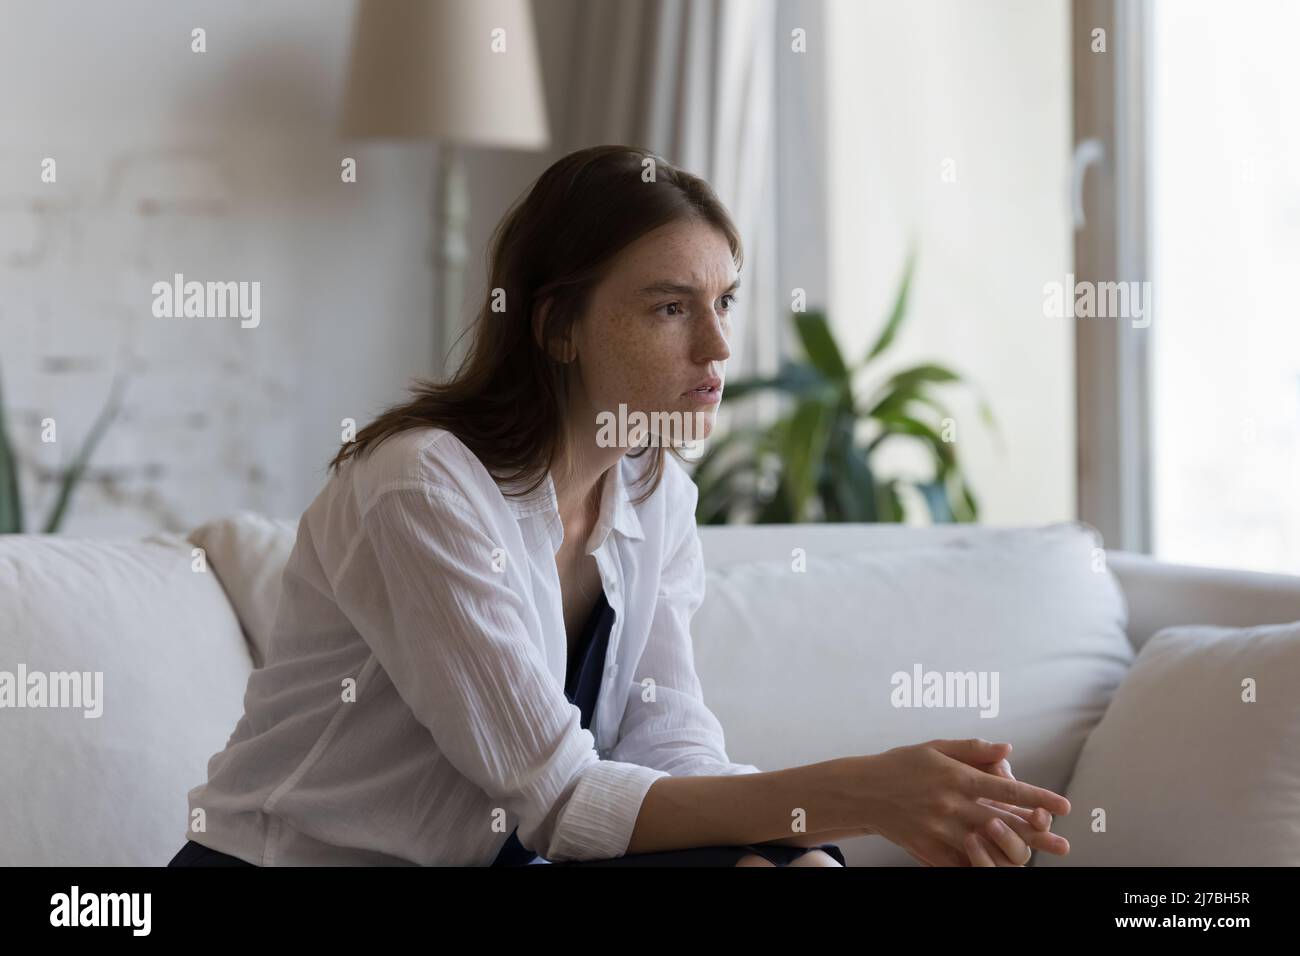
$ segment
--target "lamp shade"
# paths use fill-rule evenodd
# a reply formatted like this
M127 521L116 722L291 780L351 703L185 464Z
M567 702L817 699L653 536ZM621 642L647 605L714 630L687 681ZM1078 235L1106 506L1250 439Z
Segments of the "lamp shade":
M549 133L531 10L528 0L361 0L355 22L353 45L340 132L342 136L387 139L421 138L449 141L469 146L542 149L549 145Z

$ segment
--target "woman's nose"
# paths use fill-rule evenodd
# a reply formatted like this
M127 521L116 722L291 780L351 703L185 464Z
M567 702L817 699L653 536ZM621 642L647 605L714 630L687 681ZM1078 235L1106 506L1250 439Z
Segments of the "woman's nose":
M706 361L726 361L730 356L729 341L730 329L724 316L720 316L715 312L710 320L702 324L705 330L701 341L697 343L698 357Z

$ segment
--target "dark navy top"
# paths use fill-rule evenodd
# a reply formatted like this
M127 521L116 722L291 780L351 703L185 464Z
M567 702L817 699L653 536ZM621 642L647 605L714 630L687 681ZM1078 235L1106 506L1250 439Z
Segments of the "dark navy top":
M582 636L567 662L565 688L566 698L581 710L581 727L589 730L601 684L608 639L615 616L602 589L594 608L583 629ZM492 866L527 865L540 857L522 846L515 830L499 852Z

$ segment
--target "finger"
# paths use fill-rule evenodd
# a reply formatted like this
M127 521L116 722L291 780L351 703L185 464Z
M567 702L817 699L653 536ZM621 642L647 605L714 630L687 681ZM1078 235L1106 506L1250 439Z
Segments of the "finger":
M1024 864L1011 861L1007 857L1004 851L992 841L981 834L977 833L984 842L987 847L991 858L997 867L1017 867Z
M983 765L996 762L1004 758L1012 749L1010 743L994 743L982 738L969 738L967 739L939 739L930 742L930 746L947 755L970 765Z
M1023 808L1010 804L992 800L992 804L1000 808L1018 815L1040 829L1049 829L1051 821L1051 815L1040 808ZM1014 781L1015 779L1009 761L1004 759L986 769L990 772Z
M1049 830L1052 820L1051 814L1041 808L1024 808L998 801L985 801L981 800L1009 812L1013 812L1040 830ZM985 769L989 772L1015 781L1009 762L1005 759Z
M1039 830L1049 830L1051 825L1052 816L1048 811L1040 807L1030 808L1024 808L1004 803L999 803L1002 808L1015 813L1025 819ZM1014 782L1015 778L1008 761L1004 760L998 765L1005 769L1005 775Z
M966 837L967 852L973 867L992 867L996 866L989 852L989 846L976 831L969 831Z
M983 829L983 833L989 835L997 846L1001 848L1007 858L1018 865L1022 865L1027 862L1030 856L1030 850L1028 846L1020 836L1000 818L994 817Z
M1067 815L1070 811L1070 805L1068 800L1055 792L1018 781L1011 780L971 768L969 779L976 796L986 797L992 800L1028 808L1040 807L1057 816Z
M1069 843L1065 838L1057 834L1036 829L1012 813L992 808L989 809L1018 835L1023 842L1033 849L1039 849L1063 856L1069 853ZM1008 852L1009 858L1019 861L1015 854Z
M970 764L973 768L981 771L999 776L1008 779L1014 780L1015 779L1011 772L1009 763L1005 760L1001 760L985 764Z
M1028 809L1010 804L980 798L977 802L1016 815L1038 830L1049 830L1052 819L1051 815L1041 808Z

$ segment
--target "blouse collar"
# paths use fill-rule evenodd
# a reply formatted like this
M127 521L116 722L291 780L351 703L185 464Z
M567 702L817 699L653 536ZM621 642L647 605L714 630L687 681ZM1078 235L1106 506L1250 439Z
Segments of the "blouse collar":
M628 479L625 470L639 464L637 459L629 460L626 454L607 470L602 481L600 510L596 525L592 532L590 551L595 551L603 545L610 531L615 530L629 539L644 540L644 534L635 507L630 499ZM548 470L543 482L531 492L520 496L506 495L506 500L517 519L540 515L547 518L558 517L558 500L552 473ZM527 482L501 480L500 484L503 491L522 491Z

